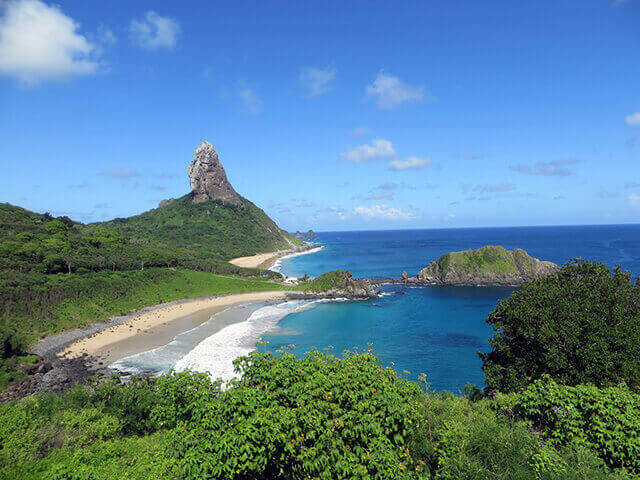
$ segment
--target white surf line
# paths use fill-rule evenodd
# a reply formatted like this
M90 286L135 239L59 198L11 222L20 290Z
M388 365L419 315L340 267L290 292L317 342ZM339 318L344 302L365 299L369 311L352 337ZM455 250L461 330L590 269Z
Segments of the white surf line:
M296 252L279 257L268 270L278 273L281 273L282 264L281 262L282 260L299 256L308 254L315 253L326 247L321 245L314 248L300 252ZM297 280L297 277L284 276L286 277L285 281L293 281Z
M229 325L199 343L173 366L176 371L190 370L209 373L214 381L218 379L227 382L240 376L234 371L233 360L246 355L256 349L256 342L266 333L274 328L281 319L292 313L300 312L313 307L317 304L332 301L327 299L309 300L293 300L274 305L265 306L255 311L244 321Z

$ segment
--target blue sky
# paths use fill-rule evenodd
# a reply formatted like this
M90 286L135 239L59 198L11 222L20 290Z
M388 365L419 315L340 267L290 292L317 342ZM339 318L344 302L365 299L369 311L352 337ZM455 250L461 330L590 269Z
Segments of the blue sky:
M402 2L117 1L101 2L74 1L0 0L0 200L88 222L132 215L155 207L164 198L181 196L190 190L186 170L197 144L206 139L216 147L234 188L272 216L284 228L330 230L617 223L640 222L640 1L581 0Z

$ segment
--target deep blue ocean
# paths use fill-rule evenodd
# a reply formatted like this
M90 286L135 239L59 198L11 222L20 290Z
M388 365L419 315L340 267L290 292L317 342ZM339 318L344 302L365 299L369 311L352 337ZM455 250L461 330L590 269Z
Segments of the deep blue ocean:
M392 285L382 288L390 294L370 301L321 303L310 309L288 315L280 321L276 330L264 335L269 350L274 351L286 345L295 345L294 352L301 355L313 348L332 348L332 352L341 355L344 350L373 348L385 366L392 364L401 375L414 379L421 373L425 373L432 389L459 392L467 382L482 386L484 379L477 351L489 351L488 338L494 333L484 320L500 300L509 296L513 289L500 287L404 287ZM489 245L501 245L509 249L522 248L535 257L562 265L574 257L604 262L611 267L618 265L636 276L640 275L640 225L584 226L378 231L318 233L317 242L325 247L319 252L281 260L281 271L287 275L300 276L306 273L313 277L334 269L348 269L357 277L398 277L405 269L410 276L444 253Z

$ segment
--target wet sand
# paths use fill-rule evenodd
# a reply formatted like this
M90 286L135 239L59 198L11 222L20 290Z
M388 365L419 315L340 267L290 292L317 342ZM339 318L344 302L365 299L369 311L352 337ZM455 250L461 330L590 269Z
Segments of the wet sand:
M274 300L286 299L286 291L271 291L268 292L243 293L204 299L200 299L168 306L131 316L128 321L112 326L93 335L72 343L59 354L68 358L76 358L85 354L96 358L97 366L108 365L122 358L167 344L178 334L196 327L209 320L212 315L235 305Z

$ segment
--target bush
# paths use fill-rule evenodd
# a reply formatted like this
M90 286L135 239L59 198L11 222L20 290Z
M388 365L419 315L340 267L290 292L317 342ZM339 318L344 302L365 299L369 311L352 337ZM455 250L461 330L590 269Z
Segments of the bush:
M598 436L618 435L617 417L623 416L622 428L634 421L628 401L615 405L616 392L603 392L607 413L595 418L593 429L586 408L580 424L553 423L544 432L527 409L549 392L531 392L532 397L500 396L498 402L487 398L475 402L447 393L424 393L417 384L398 377L392 369L382 367L371 353L348 354L342 359L315 351L301 360L288 353L278 357L255 353L236 362L245 375L224 392L204 374L178 373L159 378L134 380L122 386L118 381L77 387L60 395L37 395L18 403L0 404L0 478L20 480L41 479L90 480L157 479L361 479L588 480L629 478L622 467L610 472L592 450L601 451ZM594 430L593 439L580 442L551 435L555 428L569 432ZM628 430L630 442L637 433L637 426ZM629 460L634 451L628 448L622 450Z
M192 421L180 423L178 449L183 477L189 479L269 478L274 479L314 478L339 479L368 478L388 479L418 478L418 472L405 444L408 431L413 428L411 406L422 396L418 386L397 377L393 371L381 369L375 357L368 354L347 357L343 360L318 352L313 352L301 361L288 352L278 359L269 354L253 354L237 363L245 375L237 386L200 404L195 410Z
M487 386L506 392L523 388L534 380L549 375L560 383L571 385L590 383L600 386L609 386L624 382L634 389L640 386L640 287L631 283L631 276L617 268L612 272L602 263L574 260L553 274L526 284L500 303L487 320L497 332L490 340L492 352L481 355Z
M501 400L502 408L508 408L513 414L530 422L533 427L541 432L557 446L572 444L583 445L595 451L611 468L624 469L640 476L640 395L635 394L625 385L600 389L592 385L583 385L575 387L563 386L547 378L535 382L519 393Z

